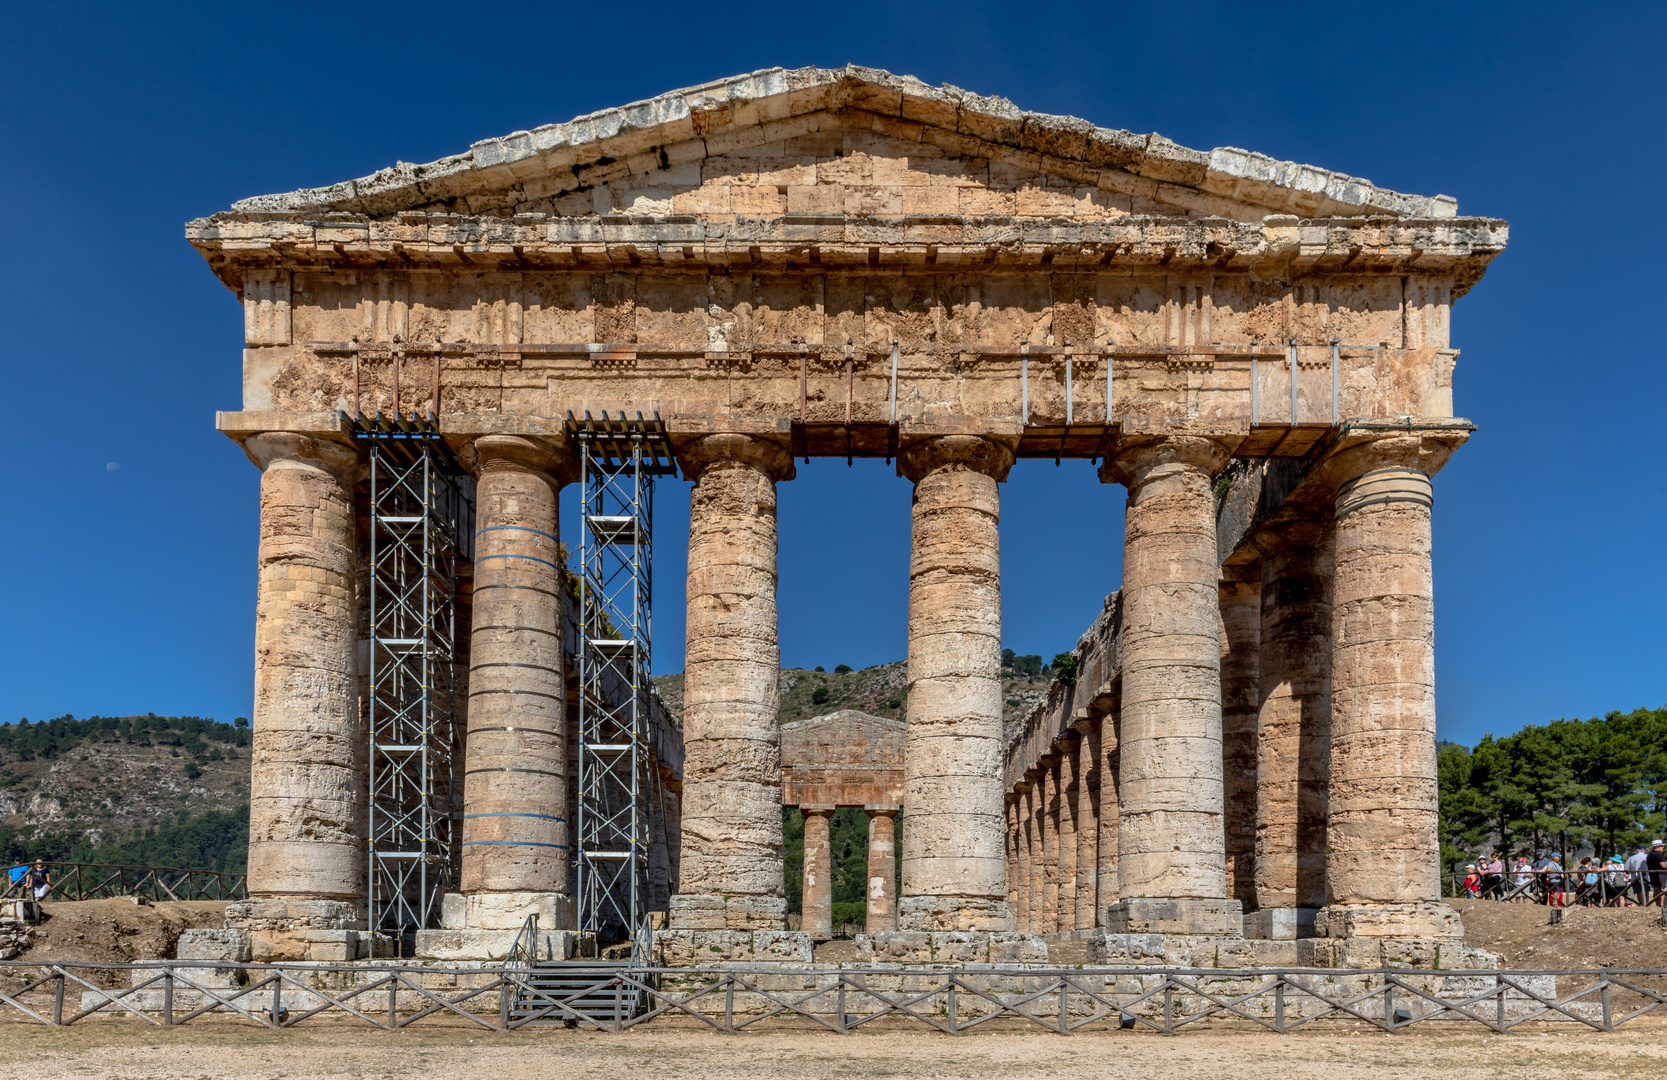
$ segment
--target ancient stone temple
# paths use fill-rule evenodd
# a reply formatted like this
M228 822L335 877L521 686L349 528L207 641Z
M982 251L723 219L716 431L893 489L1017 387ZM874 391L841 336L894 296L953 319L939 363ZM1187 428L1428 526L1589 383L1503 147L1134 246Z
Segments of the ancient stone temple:
M683 758L666 862L678 857L669 932L729 956L807 955L785 926L781 824L784 779L778 693L776 492L809 457L884 457L913 488L906 721L900 734L897 934L1098 935L1109 958L1139 935L1257 942L1438 943L1458 933L1437 888L1432 537L1433 477L1473 428L1455 415L1449 313L1507 242L1504 222L1460 215L1452 197L1398 194L1344 174L1228 148L1206 151L857 67L757 72L475 145L455 156L320 188L249 199L187 227L188 238L246 310L243 405L217 421L263 471L250 890L276 925L325 905L346 920L361 894L357 572L361 459L347 433L365 416L432 423L479 490L464 808L483 814L562 814L562 648L554 494L573 477L569 417L657 417L691 491ZM1122 587L1080 644L1078 673L1014 734L1001 728L1000 488L1023 458L1090 458L1128 506ZM566 889L559 829L537 817L467 818L457 928L502 923ZM1110 554L1116 538L1071 537L1072 559Z

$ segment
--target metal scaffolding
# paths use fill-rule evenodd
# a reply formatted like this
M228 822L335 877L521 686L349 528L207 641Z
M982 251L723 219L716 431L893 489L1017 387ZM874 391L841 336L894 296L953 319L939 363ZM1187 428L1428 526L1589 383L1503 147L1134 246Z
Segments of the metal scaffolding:
M576 877L580 929L621 938L635 929L646 910L649 832L649 786L652 512L653 478L677 472L660 418L594 418L587 412L582 420L568 416L568 430L576 442L581 462L582 516L580 563L579 713Z
M456 888L460 848L454 775L462 739L456 711L457 625L457 580L460 563L471 558L474 485L429 420L360 417L352 423L353 439L369 444L369 688L366 718L369 738L368 867L371 929L399 934L438 925L442 893Z

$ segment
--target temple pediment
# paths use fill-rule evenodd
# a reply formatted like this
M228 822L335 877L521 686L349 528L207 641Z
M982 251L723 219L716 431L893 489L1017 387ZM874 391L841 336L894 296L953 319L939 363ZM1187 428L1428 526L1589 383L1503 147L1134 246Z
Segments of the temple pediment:
M769 69L474 144L466 152L425 164L401 163L358 180L239 201L231 215L344 213L378 219L414 212L506 217L535 214L558 218L665 217L734 220L793 216L863 218L932 217L1101 220L1134 217L1222 218L1256 223L1273 214L1313 218L1451 218L1458 212L1455 199L1398 194L1352 176L1230 148L1194 151L1162 137L1100 127L1086 120L1022 111L1007 100L855 66L842 69Z

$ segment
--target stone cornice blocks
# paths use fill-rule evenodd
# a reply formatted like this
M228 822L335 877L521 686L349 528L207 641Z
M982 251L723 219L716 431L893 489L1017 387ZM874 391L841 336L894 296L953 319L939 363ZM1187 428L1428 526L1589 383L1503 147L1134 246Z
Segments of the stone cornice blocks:
M1151 181L1252 203L1272 213L1341 217L1376 215L1445 219L1457 215L1457 202L1448 196L1425 197L1386 191L1361 178L1226 147L1202 153L1161 137L1103 128L1082 119L1022 111L1005 99L978 95L949 85L933 88L915 78L853 65L842 69L768 69L672 92L647 100L472 144L466 152L424 164L401 162L358 180L241 200L232 207L236 214L337 211L377 217L495 189L513 187L563 172L591 183L655 164L672 165L670 149L696 143L690 152L699 157L797 134L794 122L818 113L847 110L870 114L886 133L914 142L956 136L1092 169L1109 169Z

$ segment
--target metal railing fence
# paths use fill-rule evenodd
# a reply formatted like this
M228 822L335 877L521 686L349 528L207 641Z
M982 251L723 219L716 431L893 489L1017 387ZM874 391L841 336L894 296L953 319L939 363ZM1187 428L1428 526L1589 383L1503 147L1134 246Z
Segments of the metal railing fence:
M1385 969L1209 969L984 967L922 971L896 967L821 971L720 967L633 968L596 976L593 986L553 992L530 987L531 968L481 967L462 970L399 963L266 965L173 961L126 964L0 962L0 1015L62 1027L102 1014L131 1015L160 1028L177 1026L205 1016L239 1017L271 1029L285 1029L319 1017L355 1018L390 1031L433 1017L453 1017L489 1030L506 1031L548 1019L618 1033L661 1018L682 1018L724 1033L735 1033L775 1020L847 1034L866 1026L901 1023L959 1035L988 1024L1031 1026L1065 1035L1093 1027L1175 1033L1208 1020L1240 1021L1283 1034L1320 1022L1349 1021L1395 1034L1420 1025L1472 1025L1503 1033L1530 1023L1567 1023L1609 1032L1667 1005L1667 969L1525 971ZM599 1020L569 1006L580 998L611 991L617 996L642 995L646 1007ZM100 972L128 971L130 987L97 986ZM512 1017L501 1003L505 995L518 995L523 1007ZM1565 993L1555 989L1560 979L1575 980Z
M198 900L241 900L247 898L246 874L182 868L62 862L49 863L52 879L46 900L75 901L137 895L153 900L193 901ZM7 897L25 897L22 885L1 877Z

